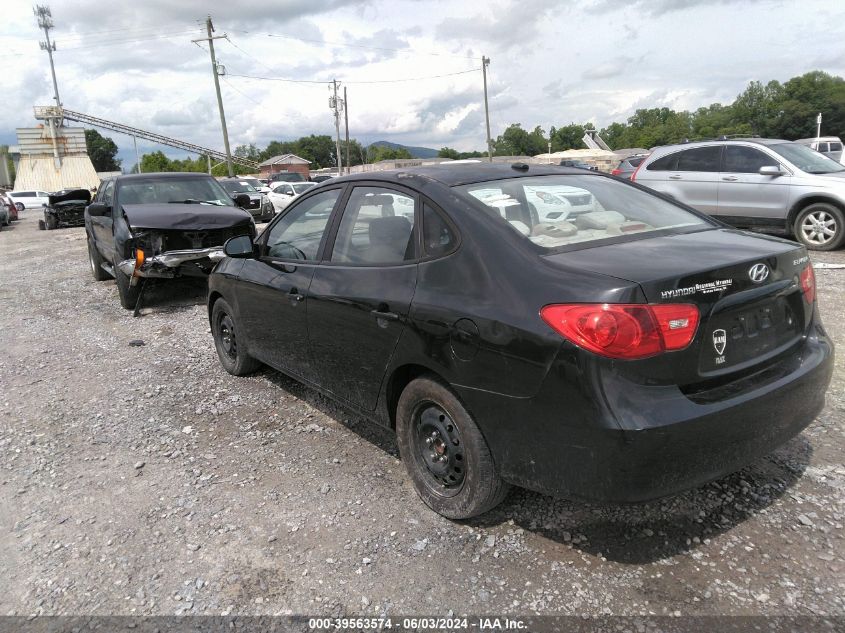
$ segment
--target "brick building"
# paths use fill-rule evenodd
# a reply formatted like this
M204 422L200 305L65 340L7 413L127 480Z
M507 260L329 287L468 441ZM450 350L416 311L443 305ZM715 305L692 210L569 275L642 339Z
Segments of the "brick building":
M259 172L261 177L266 177L273 173L284 172L296 172L302 174L306 180L310 178L310 161L304 159L293 154L285 154L272 157L259 165Z

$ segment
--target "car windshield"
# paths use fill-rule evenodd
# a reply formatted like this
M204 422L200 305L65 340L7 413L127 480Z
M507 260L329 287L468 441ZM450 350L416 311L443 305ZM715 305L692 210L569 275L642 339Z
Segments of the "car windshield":
M224 206L233 206L233 201L231 197L215 179L210 176L206 178L183 178L175 177L134 179L121 183L118 196L121 204L197 203Z
M768 147L786 159L795 166L803 171L814 174L820 174L840 172L845 169L842 165L824 155L801 144L790 142L769 145Z
M616 239L659 231L688 232L715 227L713 223L656 196L614 179L595 176L561 175L516 178L457 186L453 188L474 206L490 215L508 222L511 228L535 244L546 249L555 249L572 245L607 239Z
M248 182L244 180L239 181L220 181L220 184L230 193L251 193L257 190Z
M301 194L311 188L315 186L315 183L300 183L296 184L291 184L296 194Z

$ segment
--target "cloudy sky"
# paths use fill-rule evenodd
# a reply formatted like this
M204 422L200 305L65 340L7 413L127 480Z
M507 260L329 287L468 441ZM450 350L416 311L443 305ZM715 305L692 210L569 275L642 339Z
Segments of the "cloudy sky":
M379 139L438 148L447 145L463 150L484 148L481 55L490 56L489 79L492 136L514 121L529 127L591 121L599 126L627 118L636 108L665 106L682 109L732 100L752 80L783 80L816 68L845 76L845 4L839 0L770 1L766 0L492 0L486 2L371 0L146 0L142 1L51 0L60 95L65 107L206 146L223 148L207 45L190 41L204 35L204 19L210 11L218 35L228 34L228 40L216 40L217 55L226 70L221 85L232 145L295 138L309 133L334 133L327 85L334 77L348 87L350 135L368 143ZM0 143L14 143L14 128L34 125L32 105L51 103L52 91L47 55L37 47L41 34L29 2L6 1L0 31L0 61L4 70ZM109 133L117 142L127 165L135 163L130 138ZM184 153L162 148L173 157Z

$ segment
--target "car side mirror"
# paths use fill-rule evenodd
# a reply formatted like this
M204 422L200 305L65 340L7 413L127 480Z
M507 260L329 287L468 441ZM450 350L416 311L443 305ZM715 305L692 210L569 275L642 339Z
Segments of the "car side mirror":
M770 176L779 176L783 173L780 168L780 167L772 165L762 166L759 170L759 175Z
M231 238L225 242L223 250L226 256L234 258L251 258L255 255L253 240L247 235L242 235Z
M111 215L111 206L100 203L91 203L87 208L89 216L96 217L108 216Z
M241 193L235 196L234 200L236 205L241 208L245 209L249 208L251 200L249 195Z

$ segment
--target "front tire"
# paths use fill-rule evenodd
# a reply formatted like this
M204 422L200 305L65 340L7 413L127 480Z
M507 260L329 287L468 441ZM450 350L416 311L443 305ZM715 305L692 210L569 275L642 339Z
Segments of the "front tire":
M92 242L90 237L87 237L87 242L89 261L93 276L96 281L104 281L110 278L109 274L104 270L103 265L105 261L101 256Z
M140 283L133 286L130 283L130 278L120 270L116 263L113 269L117 284L120 303L123 308L129 310L133 310L137 303L141 290Z
M793 230L795 237L810 250L829 251L837 249L845 240L845 214L836 206L826 203L815 203L809 205L800 211L796 217Z
M455 395L445 386L430 378L422 377L409 383L399 398L396 415L397 438L402 458L419 496L434 511L450 519L465 519L477 516L497 506L507 495L510 487L497 474L489 448L474 420Z
M242 341L238 340L240 329L232 309L224 299L217 299L212 309L212 333L220 362L227 372L236 376L244 376L255 372L260 366L259 362L247 354Z
M53 230L57 228L58 224L56 218L47 214L44 221L46 230Z

